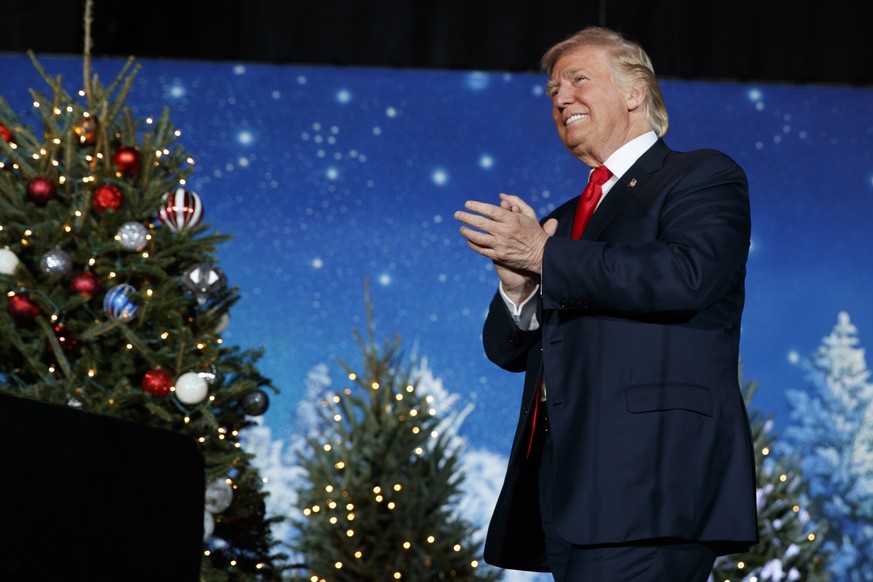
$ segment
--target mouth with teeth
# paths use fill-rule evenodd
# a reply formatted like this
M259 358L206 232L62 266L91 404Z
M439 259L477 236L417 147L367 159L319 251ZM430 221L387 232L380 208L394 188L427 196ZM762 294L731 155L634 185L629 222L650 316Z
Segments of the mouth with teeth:
M586 114L575 114L568 117L565 121L565 126L568 126L575 122L585 118L589 116Z

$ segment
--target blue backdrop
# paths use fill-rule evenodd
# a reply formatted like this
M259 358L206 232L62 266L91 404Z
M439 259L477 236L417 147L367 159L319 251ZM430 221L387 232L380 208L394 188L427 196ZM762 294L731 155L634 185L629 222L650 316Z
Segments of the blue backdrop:
M588 169L569 155L556 137L540 74L523 74L290 66L144 60L128 103L138 117L157 116L166 105L197 167L188 185L203 198L206 222L235 237L220 250L221 267L244 296L233 311L226 341L246 347L265 347L261 370L281 388L263 419L276 438L288 438L296 432L294 411L305 394L304 379L322 362L337 371L336 357L355 362L360 355L351 330L364 328L364 279L370 278L378 335L401 334L408 349L426 357L431 370L462 405L475 404L460 430L462 437L478 448L506 456L515 423L521 379L498 370L485 359L480 344L481 325L497 279L488 261L466 248L451 214L468 199L496 200L498 192L518 193L542 214L580 191ZM788 420L784 391L805 385L797 360L809 356L836 323L839 310L849 312L863 342L873 335L871 259L873 231L869 226L873 200L873 90L841 87L699 82L665 79L661 82L672 122L665 141L677 150L714 146L733 156L747 171L751 186L753 230L741 351L745 378L761 384L751 406L775 415L777 427ZM1 95L22 115L33 106L27 88L47 89L26 55L0 55ZM49 74L62 74L69 92L81 86L81 60L73 57L39 57ZM105 60L93 63L104 84L117 75L123 61Z

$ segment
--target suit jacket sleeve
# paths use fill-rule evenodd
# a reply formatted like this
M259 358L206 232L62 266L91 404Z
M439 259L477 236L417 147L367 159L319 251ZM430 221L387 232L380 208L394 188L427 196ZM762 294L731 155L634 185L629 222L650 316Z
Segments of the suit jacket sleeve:
M529 331L520 329L513 319L506 305L498 291L492 300L483 330L483 343L486 355L491 361L507 371L516 372L524 371L527 365L528 351L540 342L541 334L539 330Z

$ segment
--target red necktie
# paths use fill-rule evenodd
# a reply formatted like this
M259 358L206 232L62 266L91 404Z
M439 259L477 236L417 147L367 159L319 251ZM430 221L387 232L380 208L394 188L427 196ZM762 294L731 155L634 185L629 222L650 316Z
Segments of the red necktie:
M599 166L594 169L589 178L589 181L581 196L577 207L572 230L572 237L574 240L580 238L584 229L591 217L602 195L602 186L612 175L609 169L604 166Z
M525 459L529 459L532 449L536 432L538 412L543 388L543 382L541 378L536 391L534 405L532 412L532 416L530 434Z

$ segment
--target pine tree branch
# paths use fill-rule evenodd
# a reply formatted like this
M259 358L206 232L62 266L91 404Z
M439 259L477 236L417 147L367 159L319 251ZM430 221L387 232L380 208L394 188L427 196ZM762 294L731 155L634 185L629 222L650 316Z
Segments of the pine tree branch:
M56 337L53 329L49 323L43 318L39 317L37 321L45 336L49 344L57 362L67 380L72 380L73 374L69 361L66 356Z

